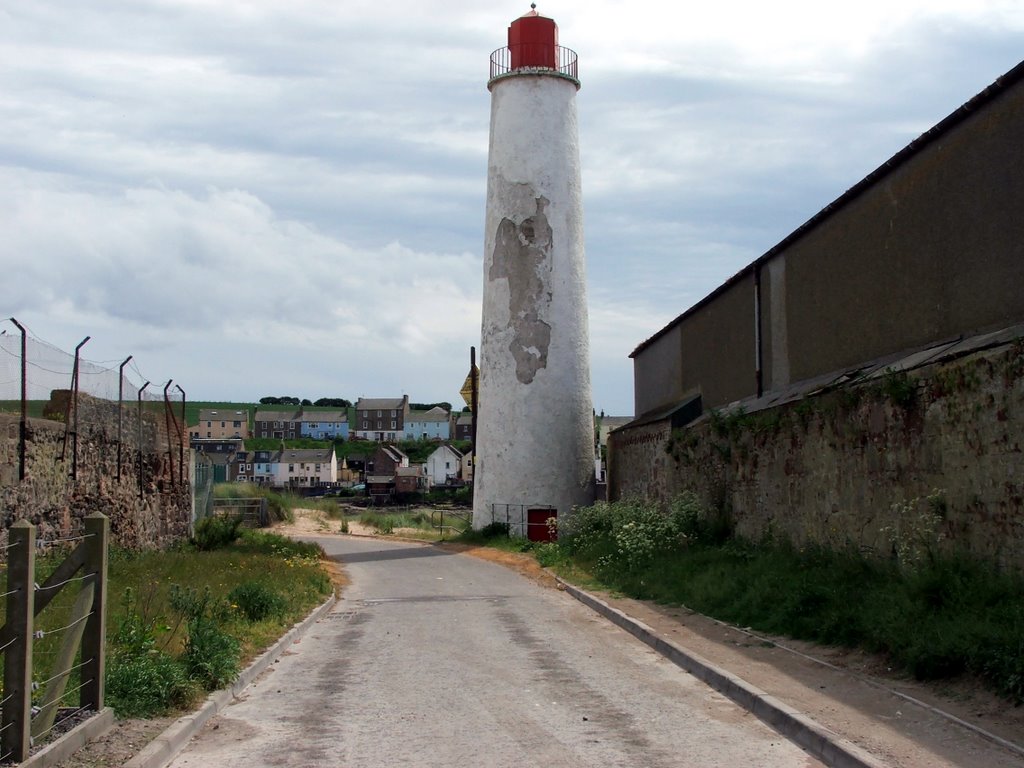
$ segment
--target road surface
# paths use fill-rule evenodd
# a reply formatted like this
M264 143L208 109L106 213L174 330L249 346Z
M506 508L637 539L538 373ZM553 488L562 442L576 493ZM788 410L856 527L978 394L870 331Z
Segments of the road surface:
M352 581L334 609L219 716L170 764L174 768L259 768L263 766L412 766L562 767L641 766L645 768L721 766L797 767L821 765L771 729L561 592L540 586L503 566L420 544L337 537L318 539L330 556L343 563Z

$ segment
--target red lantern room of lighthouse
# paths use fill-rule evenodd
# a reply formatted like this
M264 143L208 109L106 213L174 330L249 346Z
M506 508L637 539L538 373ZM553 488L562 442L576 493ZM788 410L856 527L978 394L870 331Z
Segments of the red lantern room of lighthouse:
M492 53L491 70L491 79L520 70L541 70L555 73L577 80L577 58L575 52L558 45L558 28L553 19L540 15L536 10L536 4L531 4L531 10L511 23L508 29L508 46Z

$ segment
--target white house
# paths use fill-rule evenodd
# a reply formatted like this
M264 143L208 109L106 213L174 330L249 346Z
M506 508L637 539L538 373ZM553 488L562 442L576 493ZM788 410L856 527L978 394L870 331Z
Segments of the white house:
M337 457L332 447L322 449L287 449L276 452L274 456L272 484L279 487L312 488L327 484L337 483Z
M450 445L442 444L428 456L426 464L426 472L430 485L442 485L458 479L461 473L462 454Z

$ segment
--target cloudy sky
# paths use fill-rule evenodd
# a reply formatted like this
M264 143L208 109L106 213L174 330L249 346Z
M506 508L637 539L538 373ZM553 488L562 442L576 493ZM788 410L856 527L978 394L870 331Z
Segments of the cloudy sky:
M131 378L179 382L192 399L254 400L270 393L312 398L409 395L413 401L458 401L471 345L479 345L489 97L486 85L490 52L506 43L506 27L529 3L210 0L5 0L0 9L0 317L16 316L36 336L69 351L87 334L86 358L113 366L132 353ZM617 416L633 413L631 350L1023 58L1024 5L1016 0L894 0L683 3L562 0L537 7L559 23L561 43L577 51L594 405Z

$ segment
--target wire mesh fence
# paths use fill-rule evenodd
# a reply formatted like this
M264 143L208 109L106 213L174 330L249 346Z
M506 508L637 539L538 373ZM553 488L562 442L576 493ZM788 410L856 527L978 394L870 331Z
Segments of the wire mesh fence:
M34 519L46 536L73 534L81 528L81 516L93 510L110 514L117 543L136 547L164 543L187 534L191 520L191 453L185 419L185 392L171 381L147 382L130 356L119 362L86 360L82 353L88 336L70 353L31 334L12 317L8 328L0 319L0 522L0 541L4 540L4 526L17 519Z
M121 364L90 361L80 354L84 341L75 352L68 352L34 336L5 330L0 335L0 412L21 413L23 392L27 416L62 422L71 436L100 431L107 438L147 452L159 451L169 432L176 441L179 433L185 434L180 404L180 389L165 393L163 381L156 385L145 380L130 355Z

